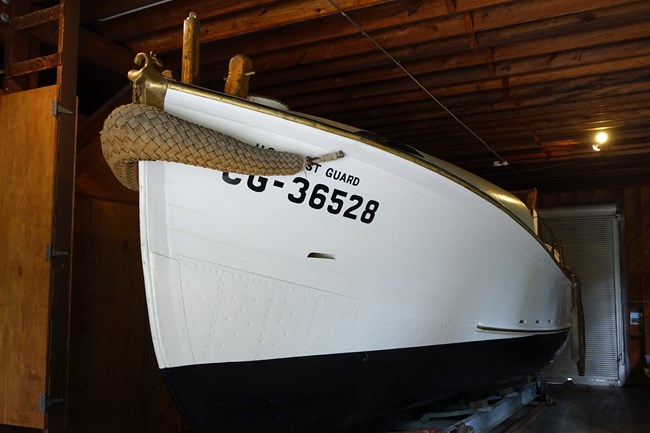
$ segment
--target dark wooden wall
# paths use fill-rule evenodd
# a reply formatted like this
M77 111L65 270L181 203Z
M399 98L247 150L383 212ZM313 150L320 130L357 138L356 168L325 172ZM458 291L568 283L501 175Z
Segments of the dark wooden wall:
M627 290L627 305L629 311L637 311L643 313L643 324L639 326L630 325L628 316L629 349L632 372L631 383L644 384L650 386L650 380L643 372L643 367L650 367L645 365L644 354L650 354L650 186L639 188L625 188L624 194L625 235L624 266L624 280Z
M628 384L639 386L650 386L650 380L644 374L644 355L650 352L650 185L629 187L552 193L539 193L537 207L571 206L604 203L617 203L623 214L621 232L622 261L621 265L622 281L625 296L624 315L626 326L630 373ZM629 325L629 314L632 310L643 313L643 325Z
M168 394L157 366L150 335L140 254L138 210L136 206L80 197L76 198L74 259L71 316L68 432L116 433L166 433L179 432L185 428Z

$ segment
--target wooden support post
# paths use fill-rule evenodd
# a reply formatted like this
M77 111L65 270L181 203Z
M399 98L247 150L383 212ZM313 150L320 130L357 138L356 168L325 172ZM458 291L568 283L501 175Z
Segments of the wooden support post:
M62 433L66 431L67 397L68 349L71 279L74 192L77 119L77 57L78 53L80 0L60 0L61 12L58 31L58 51L62 60L56 70L58 91L56 107L53 111L57 123L55 179L53 195L54 199L52 241L52 248L68 253L52 259L50 306L50 323L48 352L46 402L46 433Z
M237 55L230 60L229 67L229 71L225 86L225 93L243 98L248 98L250 76L254 75L252 61L248 56L242 55Z
M190 12L189 16L184 21L183 35L182 52L182 65L181 82L188 84L199 84L199 71L200 31L201 25L196 16L195 12Z

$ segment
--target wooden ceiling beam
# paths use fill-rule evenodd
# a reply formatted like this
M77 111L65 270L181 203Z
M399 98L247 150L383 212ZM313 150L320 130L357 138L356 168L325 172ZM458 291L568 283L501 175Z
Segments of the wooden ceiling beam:
M565 177L572 173L578 178L592 177L595 178L601 177L607 174L645 173L650 174L650 158L638 158L639 153L614 155L592 152L591 154L582 158L578 159L558 161L541 166L537 164L521 164L515 169L525 177L531 173L535 173L538 178L540 173L563 172ZM495 170L488 167L478 170L473 171L479 173L495 172ZM500 175L508 174L506 170L498 170L504 172Z
M253 85L261 88L280 83L302 82L309 79L333 74L343 76L348 71L360 70L359 65L368 64L367 68L373 68L377 66L392 67L391 62L356 32L349 24L338 19L321 24L311 23L302 29L297 26L275 32L268 37L283 49L258 55L261 47L256 40L245 38L221 44L215 44L204 49L205 57L216 63L226 63L233 51L244 52L253 58L257 72L265 72L257 77ZM644 26L630 26L634 22L650 19L650 9L642 4L625 5L594 11L592 19L585 22L583 14L576 14L520 25L521 30L503 38L502 29L498 28L481 33L482 39L492 41L489 46L497 45L500 49L495 54L496 60L517 57L510 51L527 52L526 44L534 43L541 52L551 52L566 44L567 48L585 46L589 36L595 45L594 38L602 39L615 34L613 41L634 38L634 30L643 32ZM462 17L455 15L437 18L403 27L382 30L374 26L363 26L397 58L403 62L459 51L463 47L469 49L464 35L464 29ZM208 65L202 75L207 83L222 78L224 65L219 65L216 73L209 70L216 67ZM332 29L337 38L325 44L321 36L331 34L327 31L318 31L316 26ZM611 21L620 26L621 32L601 32L605 26L612 26ZM580 25L580 33L560 40L556 39L575 30L576 25ZM503 39L513 46L512 50L502 49ZM282 69L292 67L296 71L289 75ZM541 45L538 40L547 37L546 46ZM449 59L448 64L452 65L454 59ZM173 63L167 65L173 68L177 66ZM529 54L536 54L533 48Z
M470 116L462 118L463 122L477 131L484 131L499 130L504 134L510 129L533 131L533 130L542 131L550 126L554 128L567 124L579 126L583 125L604 126L606 122L616 122L646 116L650 117L650 100L641 100L642 96L649 97L650 93L645 92L640 94L630 95L630 98L637 98L637 101L616 105L603 106L598 100L591 100L589 104L576 104L569 106L542 107L538 110L530 111L520 115L509 115L502 113L492 115ZM446 116L433 119L425 119L414 121L409 121L407 125L396 124L392 127L382 127L377 132L389 136L398 134L403 138L420 136L423 130L434 130L441 134L445 134L458 129ZM576 132L585 128L576 128Z
M504 180L513 175L513 170L517 173L532 186L546 184L545 176L555 172L566 176L570 173L578 179L607 178L624 174L636 174L645 173L650 176L650 159L648 155L649 148L629 152L605 153L586 150L584 154L577 156L561 156L550 158L544 155L537 159L523 160L517 160L509 159L509 165L504 167L495 167L493 163L494 157L488 158L477 164L465 168L478 175L503 186Z
M305 5L302 1L268 5L217 18L215 13L208 12L207 18L202 17L199 5L193 4L202 23L203 34L201 39L203 43L222 40L234 36L241 36L243 28L247 32L271 29L298 24L338 13L327 1L319 1L314 4ZM353 17L358 24L368 32L395 26L398 21L403 32L414 23L445 16L449 13L445 4L441 2L424 2L411 0L407 1L393 2L386 6L396 11L379 19L366 16L366 12L372 14L376 6L384 6L385 0L343 0L338 2L339 6ZM129 29L114 24L99 30L101 34L133 40L130 44L133 51L143 51L154 50L160 53L179 48L177 32L174 28L165 32L162 27L154 27L153 31L160 31L153 37L138 37L135 31L143 29ZM319 22L304 24L312 35L319 34L329 38L333 33L338 37L355 34L359 32L341 17L339 25L334 29L329 26L321 26L322 32L314 32L314 26ZM497 7L511 3L503 0L484 0L479 2L464 2L456 8L458 12L467 12L478 8ZM147 21L160 22L170 22L170 14L166 13L163 19L150 16L145 17ZM445 23L438 23L429 27L429 31L437 32L440 25ZM296 36L287 38L292 42L305 40ZM364 9L362 14L356 14L356 9ZM203 55L207 58L213 57L212 53ZM279 43L283 48L288 45ZM259 20L260 15L265 20ZM247 52L249 56L255 53ZM179 22L184 18L178 17Z
M582 64L580 58L576 58L572 65L568 58L564 63L564 67L542 70L531 63L522 73L515 75L508 75L510 88L591 76L631 70L650 67L650 48L646 54L618 59L607 59L603 61L589 64ZM366 85L339 89L329 89L318 92L312 92L286 96L274 94L270 95L277 98L284 99L290 106L301 107L320 106L338 101L344 101L348 99L362 99L409 91L416 86L409 80L401 78ZM479 67L474 67L434 74L428 74L418 77L420 82L436 96L444 97L448 96L473 93L492 89L497 90L502 88L502 82L499 77L493 78L489 77L487 71Z
M533 133L529 131L508 131L502 134L494 135L475 131L489 145L500 153L508 153L529 152L533 149L540 149L547 150L568 149L572 146L584 146L589 149L594 143L594 137L596 130L586 131L560 127L557 132L550 130L545 133ZM468 133L459 129L457 134L440 134L438 138L434 140L427 138L414 138L405 142L421 151L446 159L470 157L475 154L486 153L485 146ZM635 141L641 138L646 139L650 134L645 124L640 120L634 120L623 127L617 125L606 131L611 135L610 145L624 145ZM438 131L424 130L421 134L435 135Z
M604 152L595 152L590 145L570 149L560 149L547 151L543 151L535 149L530 149L519 154L510 153L508 154L499 152L499 158L489 152L469 157L451 157L443 155L435 155L436 157L475 173L482 171L491 170L494 168L501 168L498 164L494 165L494 160L503 161L507 161L507 165L518 171L526 166L544 166L550 164L587 159ZM616 154L620 156L632 154L641 156L650 153L650 149L647 145L627 150L620 150Z
M226 38L202 45L202 58L206 59L207 66L227 62L234 50L245 53L253 59L257 71L275 70L290 66L319 63L328 58L340 58L369 52L378 53L371 43L362 36L356 28L340 15L330 15L319 19L296 23L289 26L276 26L265 31L265 39L277 47L274 51L259 43L259 36L236 35L232 40ZM462 34L462 21L457 17L451 19L444 16L444 10L435 2L424 2L417 8L399 1L380 5L351 14L360 26L390 48L405 44L399 41L429 41L434 34L439 40L448 36ZM167 65L175 70L179 65L177 60L171 58ZM212 78L220 80L220 73ZM400 22L401 26L395 26L395 22ZM211 81L208 73L206 81Z
M497 122L472 125L472 130L489 141L497 140L500 141L514 137L524 137L533 138L539 142L552 141L562 141L575 140L579 137L593 135L594 131L608 130L612 135L620 128L624 121L626 128L633 128L646 126L650 108L636 110L633 117L630 112L621 111L617 113L609 112L605 115L587 116L575 116L567 119L559 116L552 118L538 119L534 121L512 122ZM453 139L457 135L464 134L463 130L452 125L446 128L432 128L420 129L415 126L409 136L402 135L401 138L407 140L418 139L419 134L435 131L439 135L448 139Z
M639 55L627 56L620 58L609 57L605 60L596 63L584 64L569 65L559 68L536 72L531 71L526 73L515 75L509 77L511 85L516 86L539 83L546 81L558 81L576 77L587 76L602 75L614 72L628 71L650 67L650 55L647 51Z
M578 134L568 140L544 141L535 142L529 137L518 138L508 137L496 143L493 147L501 156L508 160L514 156L521 159L522 155L534 155L539 153L566 152L570 153L580 149L588 153L593 152L594 139L592 135ZM416 147L421 151L450 161L462 161L464 166L468 166L468 161L494 158L493 154L485 148L482 144L475 140L470 143L466 139L464 143L450 141L450 144L444 147L429 147L425 144ZM634 149L647 146L644 144L650 141L650 131L638 129L633 131L616 131L612 134L612 138L603 149L610 150Z
M245 11L235 16L228 16L205 20L198 16L201 23L201 42L204 43L238 35L247 32L261 31L324 17L339 13L327 0L317 0L313 2L306 3L302 0L291 0L284 2L277 2ZM180 33L178 29L163 31L131 41L128 44L133 51L146 51L153 50L159 52L164 52L176 49L180 46ZM384 3L389 0L339 0L338 5L348 12Z
M623 71L595 76L576 77L556 82L541 82L511 89L511 94L509 98L504 98L500 89L492 90L477 89L469 92L449 92L445 89L432 92L438 97L453 111L458 107L471 106L478 103L495 103L518 99L524 102L527 98L540 97L547 97L549 104L562 100L571 100L577 98L592 98L614 94L611 89L618 89L622 85L629 85L631 89L640 89L645 91L647 87L646 71L640 69L632 71ZM286 101L294 109L339 120L338 114L355 112L374 107L418 101L430 100L422 90L418 89L362 98L343 98L337 101L301 107L290 100ZM432 107L437 108L432 100Z
M622 157L618 158L596 158L572 161L555 164L533 165L529 170L520 168L517 173L528 181L522 181L507 168L487 168L480 170L473 170L474 173L509 190L518 190L533 187L542 188L544 192L602 188L608 188L628 186L636 184L647 184L647 180L650 175L648 168L650 161L636 157Z
M137 9L145 8L160 2L160 0L111 0L113 1L90 2L81 2L80 19L80 23L84 24L117 15L124 14Z
M535 155L529 153L522 155L518 158L510 155L507 159L514 169L518 171L528 165L545 164L547 163L556 164L600 158L614 159L614 158L634 156L647 155L650 148L650 143L646 142L644 146L640 146L635 149L626 149L607 151L595 152L589 147L585 148L580 151L553 154L541 152ZM471 170L490 166L495 157L491 157L478 162L476 161L463 161L464 166ZM615 170L620 173L623 168L618 166ZM650 168L645 166L645 170L650 173ZM603 168L612 169L612 166ZM650 158L645 159L650 163Z
M518 150L506 150L501 147L495 148L500 157L512 164L517 164L524 160L538 160L543 156L545 162L557 159L562 156L593 153L593 141L582 140L575 144L560 146L547 146L539 144L522 142L516 146ZM445 151L437 151L437 149L422 149L421 151L458 165L467 169L489 165L496 159L493 153L477 142L474 146L463 146L453 152ZM638 146L638 143L647 143L648 135L610 146L619 151L628 149L645 148L648 152L647 146Z
M552 44L545 40L527 42L527 49L521 45L520 50L507 50L510 57L498 53L500 47L492 51L500 58L494 64L494 75L485 70L472 69L483 73L484 78L492 78L564 68L575 65L597 63L618 58L628 58L650 53L650 26L625 26L621 28L613 28L612 32L617 35L604 46L606 40L599 31L585 35L592 37L577 38L573 35L564 36L559 42L555 37ZM254 86L257 92L281 99L289 95L310 93L323 89L330 91L337 88L366 85L370 83L391 81L395 79L409 81L404 72L386 59L383 66L332 75L322 78L307 80L269 87ZM449 56L430 57L414 61L402 61L402 65L414 76L436 73L438 85L469 79L458 74L459 69L484 65L486 61L484 52L472 49ZM557 52L558 46L567 48Z
M566 140L562 142L534 142L529 139L523 139L501 142L494 148L500 155L509 160L514 157L520 158L543 153L548 156L562 152L567 153L578 151L589 153L593 152L593 138L587 138L583 136L575 140ZM469 161L476 160L480 161L494 159L493 153L477 142L458 146L453 148L448 146L444 149L427 149L424 145L422 151L449 161L462 162L465 167ZM650 133L646 130L624 133L617 133L609 144L603 147L606 151L612 149L619 150L644 148L650 139Z
M544 0L543 2L535 1L525 1L494 6L473 13L473 26L476 32L480 32L491 29L515 26L519 24L543 20L552 17L559 17L574 14L589 14L583 17L583 21L594 18L590 15L594 10L605 9L612 7L612 0L604 0L575 1L557 0ZM641 2L637 0L617 0L616 5L631 4L635 3L640 6ZM480 36L478 40L482 43Z
M221 0L217 2L210 0L179 0L161 4L153 8L135 12L131 14L106 21L94 23L93 28L96 32L113 41L124 40L132 40L140 38L150 38L152 33L167 32L182 34L182 24L191 11L197 13L197 19L207 21L230 16L230 20L235 20L238 14L243 14L252 9L263 11L265 7L277 2L277 0ZM262 12L259 17L265 17Z
M333 50L339 56L315 62L302 63L291 65L291 59L283 57L284 53L278 53L274 64L264 54L253 59L259 67L260 73L255 80L254 85L265 92L267 88L279 85L294 83L301 85L312 80L326 78L332 75L340 76L344 83L351 79L352 75L359 71L371 72L394 68L394 64L379 50L369 51L358 50L357 54L348 52L349 44L339 40L340 49ZM450 58L457 53L466 49L466 41L464 36L451 36L443 39L431 40L427 38L423 40L410 40L404 41L407 45L394 47L392 46L384 47L390 50L391 55L404 64L422 59L434 59L438 57L446 57ZM295 72L287 77L287 68Z
M358 35L358 31L343 20L338 18L328 21L326 25L320 26L320 21L298 24L289 28L278 30L273 36L274 43L282 47L282 51L273 54L272 58L254 57L261 47L257 40L242 38L238 41L225 41L218 49L204 48L203 58L222 62L232 56L233 50L253 56L257 70L278 69L290 65L318 62L331 57L328 53L338 56L349 56L366 52L372 47ZM431 40L433 33L438 39L463 34L465 30L462 17L455 15L442 18L432 23L422 21L443 17L446 12L441 7L423 12L421 6L410 15L403 11L405 16L398 20L402 25L398 28L389 29L386 34L376 32L396 22L395 13L388 15L391 19L366 19L365 14L372 14L375 8L371 8L357 20L366 31L373 32L373 37L391 47ZM343 52L337 49L329 49L325 46L316 46L312 49L303 46L306 42L321 43L334 33L338 40L344 36L356 36L353 40L345 42L336 42L334 46L344 48ZM165 46L152 42L137 41L132 44L134 51L142 50L146 48L161 51L178 48L178 43L174 46ZM577 21L584 21L584 17L578 16L567 18L562 16L560 20L562 25L573 24ZM206 82L221 80L222 70L216 75L202 72ZM426 35L426 39L413 39L403 42L410 35ZM289 48L298 44L303 45L299 52L293 53ZM586 27L596 26L599 17L594 17ZM278 28L287 23L277 23L270 25L270 29ZM175 61L165 63L173 69L178 67ZM225 39L232 35L223 32L219 37ZM556 13L567 14L566 9L558 9ZM397 10L397 5L384 6ZM324 31L315 31L318 25ZM504 2L491 2L493 6ZM215 32L210 32L211 38L215 37ZM525 33L530 36L530 28ZM310 51L314 54L310 61ZM499 28L494 23L491 27ZM297 26L303 29L293 29ZM583 11L585 7L577 9ZM571 7L570 12L576 9ZM282 32L289 33L283 36Z
M591 89L578 89L569 93L542 93L538 95L529 95L525 98L504 98L500 95L495 96L488 92L475 95L471 100L463 95L459 97L446 98L444 102L460 119L468 119L472 116L488 116L498 120L502 116L509 118L521 115L527 112L534 113L553 112L557 107L582 108L600 105L624 103L622 99L636 101L635 96L650 91L650 83L644 81L642 71L615 81L610 78L606 85L599 88L604 90L595 95L586 95ZM449 114L440 109L430 98L423 94L420 99L387 105L379 105L359 111L341 111L336 113L337 120L344 123L353 123L368 128L378 127L389 128L393 125L402 125L412 118L416 120L427 119L444 121L449 119Z
M466 123L473 126L475 122L497 121L506 122L519 121L523 118L556 113L563 115L572 111L591 113L607 109L620 110L624 107L628 107L633 110L647 106L650 102L650 91L642 92L638 91L631 93L621 85L620 92L615 95L590 99L579 99L571 101L564 101L551 104L546 103L547 99L542 97L536 98L528 98L524 107L512 100L502 104L493 104L486 107L486 104L476 104L472 106L454 108L454 114ZM367 129L381 128L382 134L400 133L406 126L421 121L427 121L429 125L442 127L449 124L450 116L445 111L433 109L429 101L410 104L400 104L383 113L376 111L354 119L360 125ZM650 82L647 87L650 90ZM346 121L349 119L340 119Z
M254 57L257 70L262 71L278 70L280 75L284 68L300 65L323 69L317 74L335 73L343 77L347 70L361 70L362 62L373 59L368 70L372 71L376 65L383 65L391 70L395 65L369 41L356 32L345 38L329 40L322 43L296 47L296 49ZM407 27L390 28L373 35L374 39L385 49L401 61L411 58L420 59L434 50L444 53L448 53L466 45L465 37L457 37L464 34L463 20L459 17L455 16L433 22L416 23ZM308 76L298 72L292 81L301 82ZM345 69L340 66L339 61L348 63ZM329 60L335 63L328 66Z

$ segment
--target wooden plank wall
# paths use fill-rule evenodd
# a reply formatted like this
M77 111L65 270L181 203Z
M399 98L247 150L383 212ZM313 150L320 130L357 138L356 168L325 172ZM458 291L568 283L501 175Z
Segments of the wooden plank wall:
M0 224L0 424L44 429L44 416L39 407L39 397L45 393L50 277L50 263L46 258L46 246L51 243L54 169L55 163L55 118L51 112L51 105L56 96L56 85L2 96L0 102Z
M140 254L138 206L98 200L78 196L76 201L70 348L69 363L70 368L68 414L68 431L103 433L166 433L177 432L185 428L169 396L157 366L149 331Z
M633 382L650 386L650 378L644 375L642 370L643 366L650 369L650 365L644 365L644 354L650 355L650 186L638 188L627 188L624 192L625 236L625 264L623 268L625 272L625 283L627 287L627 302L629 311L641 312L643 321L640 325L630 325L629 314L627 318L633 375Z
M603 203L617 203L623 215L622 248L622 257L621 270L625 297L624 320L626 325L630 375L628 384L639 386L650 386L650 379L644 373L644 354L650 354L650 185L619 188L577 191L558 193L539 193L538 198L538 207L570 206ZM630 325L629 314L632 310L643 313L643 323L639 325Z

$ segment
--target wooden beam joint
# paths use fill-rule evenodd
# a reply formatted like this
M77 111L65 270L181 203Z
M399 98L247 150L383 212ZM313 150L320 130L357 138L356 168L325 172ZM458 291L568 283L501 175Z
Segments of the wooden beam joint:
M475 33L472 12L464 12L463 15L466 33L468 37L471 48L477 48L479 44Z
M495 67L494 62L494 49L490 47L489 47L485 49L486 60L486 64L488 69L488 73L490 77L495 77L496 75Z
M448 14L452 14L456 13L457 9L455 0L445 0L445 2Z
M509 77L507 76L505 76L501 79L502 83L503 91L503 96L507 98L510 96L509 81Z

